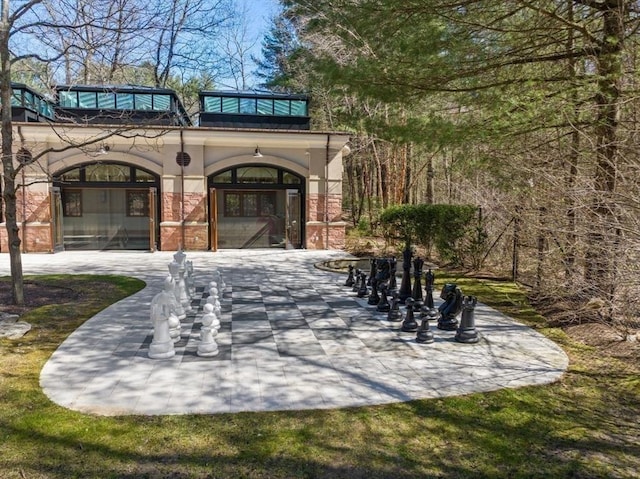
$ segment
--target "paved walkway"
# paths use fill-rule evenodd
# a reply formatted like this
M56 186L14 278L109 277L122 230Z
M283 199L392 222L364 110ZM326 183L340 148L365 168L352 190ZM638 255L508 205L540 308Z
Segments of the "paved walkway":
M314 268L318 261L348 257L344 252L328 251L236 250L214 253L188 252L186 257L194 262L197 285L204 286L212 279L213 268L218 268L227 283L223 303L222 328L217 339L221 353L212 359L195 356L198 316L182 327L185 338L175 358L155 361L146 356L153 329L149 317L150 301L159 291L173 253L103 252L66 252L55 254L27 254L22 257L25 274L66 273L126 274L145 280L147 288L100 312L75 331L54 353L41 372L40 382L45 394L58 404L73 410L102 415L142 414L147 415L331 408L381 404L549 383L559 379L569 363L566 354L555 344L534 331L479 303L475 311L476 325L482 339L475 345L455 343L454 332L441 331L432 326L436 341L427 345L415 343L415 333L400 333L399 324L386 322L386 317L342 285L347 276ZM9 255L0 253L0 275L9 275Z

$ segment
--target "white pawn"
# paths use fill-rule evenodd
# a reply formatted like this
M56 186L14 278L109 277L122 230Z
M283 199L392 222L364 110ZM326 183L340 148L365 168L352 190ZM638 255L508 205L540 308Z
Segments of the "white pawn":
M175 356L174 342L171 336L170 327L170 322L172 315L175 319L174 311L176 304L175 298L172 291L173 283L171 277L167 277L164 282L164 289L154 297L151 303L151 310L150 315L154 328L154 332L148 355L153 359L166 359Z
M209 303L203 307L204 311L204 314L202 318L202 326L200 336L200 341L197 348L197 355L204 357L211 357L219 354L219 349L214 337L216 336L220 325L220 323L213 311L213 306Z
M182 320L186 318L186 313L182 305L180 291L178 286L179 278L179 273L180 265L174 261L169 263L168 267L172 278L173 292L177 303L175 312L179 320Z

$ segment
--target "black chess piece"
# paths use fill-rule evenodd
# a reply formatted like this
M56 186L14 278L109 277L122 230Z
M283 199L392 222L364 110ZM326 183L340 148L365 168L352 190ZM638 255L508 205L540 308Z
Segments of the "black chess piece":
M369 277L367 282L367 286L371 286L372 284L373 278L375 277L377 269L377 261L375 258L371 258L370 261L370 272Z
M381 292L379 301L376 308L377 312L390 312L390 306L387 295L388 293L388 284L382 284L379 288Z
M410 274L411 266L411 260L413 253L408 242L403 253L403 273L399 292L399 296L400 300L404 302L404 301L411 296L411 278Z
M435 308L433 296L434 284L435 278L434 274L430 268L425 274L425 290L426 294L425 305L426 308L431 309Z
M414 311L418 312L423 303L423 298L421 282L422 273L422 269L424 261L421 257L416 257L413 262L413 270L414 282L411 296L414 300Z
M354 278L354 266L350 264L349 266L348 264L348 276L345 282L344 286L348 287L352 287L353 286L355 281Z
M390 309L387 316L387 321L398 321L403 318L399 308L400 299L397 291L394 291L392 294Z
M357 293L357 297L362 298L363 298L368 295L367 281L367 277L366 273L362 272L361 271L360 278L360 286Z
M409 297L405 302L406 306L406 313L405 318L401 326L401 330L405 332L416 332L418 328L418 325L414 317L414 309L413 311L414 302L413 298Z
M422 318L421 325L417 333L416 338L416 342L424 344L429 344L435 341L433 332L429 329L429 321L437 319L437 313L435 308L431 308L427 315Z
M393 292L397 290L397 280L396 276L397 270L397 261L395 257L389 259L389 274L388 293L393 295Z
M457 315L461 312L463 296L461 291L455 283L447 283L442 288L440 296L444 301L438 308L440 315L437 327L439 329L452 331L457 329L458 325Z
M360 286L361 275L361 271L360 269L356 269L355 272L355 279L352 289L353 292L357 292L359 290Z
M472 296L463 298L461 320L455 336L455 341L463 343L477 343L479 339L475 324L474 312L477 302L477 298Z
M371 282L371 292L368 299L368 304L371 305L377 305L380 301L380 297L378 291L378 285L379 283L377 277L376 278L375 276Z

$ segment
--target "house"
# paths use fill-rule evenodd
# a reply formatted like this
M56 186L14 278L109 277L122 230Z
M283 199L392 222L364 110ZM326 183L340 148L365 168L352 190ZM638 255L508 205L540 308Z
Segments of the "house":
M285 248L338 249L344 246L345 224L341 219L342 183L342 159L348 152L348 133L311 131L307 96L251 92L201 92L199 120L194 126L173 90L134 86L57 86L55 101L50 101L24 85L13 84L12 106L16 162L45 153L38 161L24 168L17 180L18 216L23 252L124 249L145 250L213 250L229 248ZM0 227L0 251L8 251L5 223Z

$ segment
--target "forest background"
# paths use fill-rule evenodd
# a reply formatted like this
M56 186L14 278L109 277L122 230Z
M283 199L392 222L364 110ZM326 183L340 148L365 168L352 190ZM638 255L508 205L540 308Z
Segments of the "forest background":
M191 113L196 110L198 90L228 87L243 89L254 87L311 94L313 128L352 132L351 153L345 160L344 216L356 233L373 235L385 233L379 220L382 210L401 204L457 204L477 207L469 242L461 245L456 265L512 277L529 286L540 304L561 304L562 320L595 319L612 325L628 336L636 328L640 310L640 279L637 260L640 253L638 125L638 28L640 24L640 2L627 0L458 1L448 0L282 0L256 55L255 25L246 21L247 15L229 0L105 0L3 1L3 25L0 48L9 51L1 73L46 93L55 83L138 84L176 89Z

